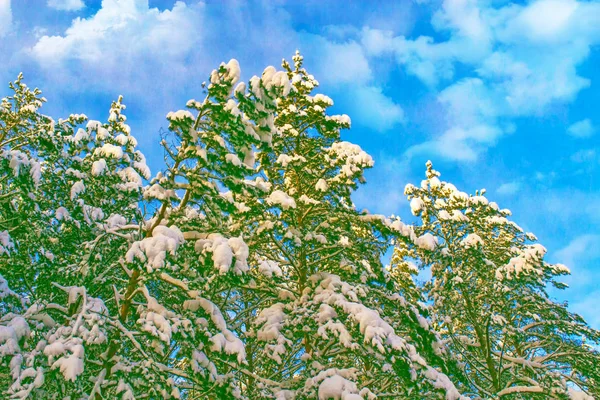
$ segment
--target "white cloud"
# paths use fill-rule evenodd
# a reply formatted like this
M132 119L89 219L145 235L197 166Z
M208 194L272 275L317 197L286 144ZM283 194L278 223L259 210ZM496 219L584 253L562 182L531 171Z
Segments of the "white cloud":
M423 36L412 39L394 35L390 32L367 28L363 29L361 43L369 57L394 56L399 65L437 92L439 102L446 112L446 127L440 128L424 143L414 146L408 150L408 154L433 152L454 160L476 160L478 154L496 143L499 138L512 132L512 121L518 117L543 115L553 104L571 102L582 89L590 85L590 80L578 75L577 68L588 56L592 47L600 43L600 3L569 0L538 0L525 5L507 4L498 7L492 2L479 3L474 0L444 0L431 21L433 28L448 39L439 41ZM465 77L458 81L452 81L459 67ZM486 130L472 128L475 126L486 127Z
M47 6L58 10L67 11L76 11L81 9L85 7L85 3L81 0L47 0Z
M595 128L592 124L590 119L584 119L573 124L568 127L567 131L569 135L579 138L587 138L593 136L595 132Z
M468 78L457 82L440 92L438 96L438 100L445 109L452 126L465 127L469 127L487 121L496 119L500 112L497 105L494 101L494 96L483 80L479 78Z
M394 46L394 42L396 39L392 31L388 31L377 29L372 29L365 27L362 32L361 37L361 44L367 54L371 56L378 56L389 52Z
M564 32L573 21L573 16L578 7L577 1L571 0L541 0L533 3L522 12L518 18L518 22L523 24L525 28L529 31L530 35L538 38L549 39L555 38L559 35L564 34Z
M560 262L574 267L584 261L600 257L600 248L597 246L600 241L600 235L592 234L588 234L579 236L573 239L568 245L556 252L556 259Z
M575 162L576 163L585 163L594 162L597 158L597 154L595 149L583 149L576 152L571 155L571 161Z
M481 124L470 127L454 126L443 133L434 140L412 146L404 153L409 157L413 157L419 155L426 155L432 152L450 160L471 162L477 160L479 152L483 151L486 145L494 143L497 137L501 136L502 130L492 125Z
M445 29L456 31L458 36L468 38L478 43L484 43L490 40L490 28L484 19L482 18L481 11L478 6L477 1L473 0L447 0L442 3L442 9L435 13L432 20L434 26L439 30Z
M499 195L512 195L516 193L520 190L521 185L519 182L513 181L514 182L509 182L501 184L496 191Z
M436 139L436 140L424 142L410 147L404 154L409 158L426 155L434 153L448 159L458 161L466 161L471 162L477 160L477 154L475 150L467 144L465 142L449 140L446 136L442 135L442 136Z
M372 71L360 45L352 41L345 43L335 43L319 37L312 37L319 42L319 53L320 53L318 69L316 72L319 79L334 84L359 84L364 83L372 79Z
M43 36L32 49L33 56L42 63L59 63L74 59L94 63L112 63L127 60L118 60L125 55L130 57L145 55L152 57L182 57L192 48L198 29L193 21L195 9L190 9L182 2L177 2L172 10L161 11L149 8L148 1L126 0L103 0L101 9L93 16L87 19L76 18L63 36Z
M12 27L12 19L11 0L0 0L0 38L6 36L10 31Z
M147 82L156 77L163 79L182 80L189 66L186 58L194 51L199 51L197 47L203 36L200 27L202 26L203 8L201 4L189 6L179 1L169 10L160 11L149 7L148 0L102 0L102 6L96 14L86 19L76 18L62 36L42 36L29 52L47 74L51 74L51 80L71 85L76 81L83 85L89 76L94 76L93 85L104 85L122 90L128 88L145 89L139 82Z
M540 216L545 215L543 222L550 223L548 219L551 216L552 223L568 225L575 220L582 220L588 223L596 224L600 223L600 193L589 193L572 189L564 189L566 190L546 191L543 202L533 198L527 199L532 201L527 205L531 209L540 208ZM546 176L545 180L549 179Z
M597 245L600 241L600 235L596 234L584 234L574 238L564 247L556 252L552 258L557 262L567 265L571 271L571 275L565 278L566 282L575 289L585 289L595 282L600 278L600 273L593 268L600 256L600 249Z
M520 42L524 44L541 46L573 44L580 42L584 43L598 40L599 32L600 15L598 11L599 6L597 2L569 0L537 0L524 7L506 7L502 9L503 19L502 23L498 24L496 31L501 41L514 44Z
M395 57L397 63L405 67L410 74L414 75L431 87L436 87L441 80L451 79L454 74L454 67L452 61L452 55L458 45L446 43L436 44L431 37L421 36L414 40L407 39L403 36L393 36L393 32L365 27L361 33L361 43L367 55L375 57L391 54Z
M584 298L578 301L572 302L569 307L576 313L582 316L589 325L595 329L600 329L600 314L598 311L598 299L600 299L600 290L596 290L586 294Z
M403 122L405 118L404 110L384 93L375 76L366 55L366 49L358 42L351 40L340 43L335 42L325 37L316 35L305 35L304 38L313 51L308 53L318 61L316 67L315 74L321 82L331 85L345 97L339 101L354 122L380 132L384 132Z
M600 278L600 272L595 267L600 259L600 249L597 244L600 243L600 235L596 234L585 234L576 237L566 246L555 253L553 259L568 266L571 270L571 275L562 279L570 286L570 290L566 294L572 298L570 309L583 316L586 321L596 328L600 328L600 315L597 311L597 300L600 293L595 285Z
M367 85L359 85L347 88L348 94L354 100L349 104L345 104L348 108L348 112L352 117L356 121L363 125L380 132L388 131L398 124L404 122L404 111L400 106L394 103L392 99L384 95L380 87Z
M445 111L448 128L433 140L413 146L407 150L407 155L412 156L419 154L436 153L448 159L459 161L476 161L479 153L489 146L493 145L504 132L498 125L497 119L500 112L494 101L494 95L481 78L466 78L443 90L439 93L437 98L439 105Z

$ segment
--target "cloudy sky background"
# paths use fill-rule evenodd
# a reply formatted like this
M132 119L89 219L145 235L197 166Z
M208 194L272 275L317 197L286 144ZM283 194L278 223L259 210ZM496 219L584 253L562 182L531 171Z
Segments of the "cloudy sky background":
M354 197L356 204L375 212L401 215L405 220L413 221L402 192L406 182L420 183L428 158L442 174L442 178L469 192L485 187L490 198L513 211L514 220L527 230L534 232L548 249L550 261L566 263L572 270L568 292L555 294L558 299L566 300L596 328L600 328L600 183L600 11L599 1L551 0L512 2L501 0L415 0L358 2L309 0L293 1L101 0L0 0L0 93L0 97L9 93L6 84L22 70L29 85L42 88L49 102L42 110L56 118L82 112L92 119L105 120L110 102L122 93L126 98L128 120L154 172L160 170L163 156L158 145L160 128L166 128L165 113L182 108L188 99L201 96L200 84L221 61L238 58L245 80L299 50L305 55L305 65L321 83L320 91L335 99L334 111L351 115L353 130L343 133L343 139L358 143L374 157L377 165L367 175L368 182Z

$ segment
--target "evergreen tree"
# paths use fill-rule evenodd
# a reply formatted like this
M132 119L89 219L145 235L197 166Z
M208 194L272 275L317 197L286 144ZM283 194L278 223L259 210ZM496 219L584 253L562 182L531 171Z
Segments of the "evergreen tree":
M242 240L226 237L226 217L233 209L226 190L237 186L248 168L238 161L237 154L249 154L253 143L268 142L273 102L245 98L237 95L245 90L243 83L234 88L240 73L235 59L213 71L204 102L189 101L188 109L169 114L172 142L163 141L168 167L144 184L150 173L129 129L121 99L112 104L107 124L89 120L80 114L55 122L37 112L45 100L22 84L20 77L11 87L15 95L3 99L0 112L2 201L2 260L0 264L0 378L3 395L13 398L178 398L193 392L204 398L242 397L234 369L245 360L244 344L225 324L226 310L220 311L222 294L238 284L235 275L247 271L247 249ZM260 81L274 92L285 88L286 81ZM210 254L203 250L212 245Z
M394 265L405 265L416 260L420 268L429 270L432 276L423 287L434 308L435 326L449 346L450 352L463 366L464 392L480 398L533 399L591 399L600 396L600 355L597 350L600 333L590 328L581 317L568 311L566 305L550 300L548 288L562 289L567 286L557 279L570 273L565 265L549 263L543 259L546 251L533 234L524 232L517 224L507 218L512 214L484 197L484 190L470 196L438 178L439 174L428 161L426 176L420 187L408 184L405 189L413 214L420 217L420 224L414 228L413 240L399 243L392 259Z
M271 147L257 156L259 176L250 184L262 187L262 196L238 198L245 211L233 217L250 248L251 273L255 278L250 289L239 293L240 315L235 321L246 340L247 358L250 368L263 378L258 380L250 376L245 380L250 398L267 398L274 394L280 399L312 399L437 398L458 399L459 394L444 374L430 366L430 362L442 367L440 355L442 350L425 317L426 310L415 301L419 296L409 276L383 268L381 259L392 238L403 238L411 229L398 220L357 211L349 197L363 179L363 171L373 165L373 159L357 145L340 140L340 130L350 127L350 118L345 115L327 115L327 109L334 103L328 96L312 93L319 83L302 67L303 59L297 52L291 65L284 61L283 66L292 85L289 95L278 99Z

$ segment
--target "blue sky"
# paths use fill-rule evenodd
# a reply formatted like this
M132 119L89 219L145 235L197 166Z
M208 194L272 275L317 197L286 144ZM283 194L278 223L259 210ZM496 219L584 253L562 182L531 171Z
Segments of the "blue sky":
M375 212L400 215L412 222L402 191L407 182L420 183L426 160L431 159L444 178L467 192L486 187L490 198L513 211L514 221L535 234L548 249L550 261L566 263L574 274L567 280L572 289L556 295L600 329L600 203L600 35L600 1L553 0L514 2L499 0L413 0L360 2L311 0L297 1L265 1L79 0L0 0L0 81L9 82L22 70L29 85L41 87L49 101L43 112L58 117L81 112L94 119L105 119L110 102L122 93L126 98L128 120L155 173L161 166L162 154L158 146L159 130L166 127L166 112L183 108L187 99L201 96L200 85L221 61L238 58L246 79L292 55L297 48L305 55L305 65L321 83L320 90L335 99L334 111L351 115L354 127L342 137L359 144L375 158L377 164L367 175L368 182L354 197L356 204ZM0 96L7 94L7 86L0 87Z

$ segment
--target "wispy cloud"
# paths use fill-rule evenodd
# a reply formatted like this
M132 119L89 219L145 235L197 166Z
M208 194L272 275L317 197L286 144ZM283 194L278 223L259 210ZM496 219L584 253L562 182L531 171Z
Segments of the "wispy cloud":
M331 36L316 35L312 34L303 36L304 41L308 43L312 50L309 54L317 60L316 69L316 75L323 81L344 95L343 106L352 117L353 121L379 132L384 132L388 131L405 120L405 113L401 106L383 92L382 86L376 80L364 47L358 42L351 39L339 42L334 37L338 35L330 28L324 33Z
M598 313L598 299L600 299L600 290L596 290L587 294L587 297L583 298L571 303L570 307L572 311L584 317L584 318L589 325L596 329L600 329L600 313Z
M595 128L592 124L591 119L583 119L569 126L567 129L568 134L575 137L580 138L589 138L595 134Z
M444 41L437 41L432 37L422 36L412 39L375 29L364 28L362 42L372 57L392 54L399 65L437 92L439 104L447 111L447 128L437 133L423 145L418 145L408 150L408 154L434 152L451 159L474 161L482 151L494 145L502 136L514 131L513 121L516 117L543 115L553 103L570 103L582 89L589 86L591 81L577 74L577 66L588 57L591 47L600 42L600 3L566 0L539 0L526 5L510 4L497 8L491 3L480 4L471 0L462 1L444 0L441 8L433 16L431 23L435 31L449 37Z
M11 31L12 27L12 17L11 0L0 0L0 38L4 37Z
M513 182L509 182L501 184L496 191L499 195L513 195L518 192L518 191L521 187L521 186L520 182L514 181Z
M595 149L583 149L578 151L571 155L570 160L576 163L583 163L594 162L599 158Z
M600 288L597 284L600 278L600 272L597 267L600 263L600 249L597 244L600 243L600 235L596 234L587 234L576 237L567 245L563 248L557 251L554 258L559 262L568 265L571 270L572 275L564 280L571 286L569 293L573 300L571 303L571 309L585 318L594 327L600 329L600 319L597 309L597 300L600 294Z
M359 85L355 87L350 87L348 92L350 96L353 96L355 100L349 108L349 112L363 125L380 132L384 132L388 131L405 120L403 108L394 102L394 100L384 94L379 86L375 85Z
M579 236L573 239L568 245L556 252L556 257L560 262L576 267L577 264L584 261L596 258L600 258L600 249L597 245L600 241L600 235L592 234L588 234Z
M85 3L81 0L48 0L47 3L48 7L58 10L67 11L77 11L82 9L85 7Z
M555 191L546 191L544 194L544 201L540 203L542 213L552 213L552 218L563 223L568 223L569 220L578 219L584 219L588 224L593 223L600 223L600 193L588 193L577 190L569 189Z

